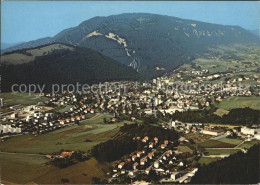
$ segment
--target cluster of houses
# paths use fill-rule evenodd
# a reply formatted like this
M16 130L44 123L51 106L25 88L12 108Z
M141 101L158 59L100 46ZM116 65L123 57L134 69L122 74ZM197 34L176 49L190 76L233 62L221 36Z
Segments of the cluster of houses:
M260 129L258 128L254 128L242 127L240 132L239 136L246 138L247 138L248 141L255 140L253 139L260 140Z
M127 176L134 180L138 179L138 175L148 175L148 177L153 170L153 175L157 175L159 180L171 182L183 182L189 178L191 178L191 175L187 176L191 169L186 167L189 166L177 156L182 153L177 150L175 151L171 141L165 140L159 141L158 137L150 138L146 135L144 138L138 137L133 138L134 141L142 143L143 149L139 151L131 153L129 156L125 156L123 160L116 164L113 170L113 174L111 178L111 182L116 179L120 183L120 179L124 179L123 177ZM180 167L183 169L178 172L175 167ZM184 179L182 181L178 178Z
M171 120L166 124L162 125L163 128L167 129L171 129L173 128L178 131L182 132L186 134L193 133L199 133L212 136L218 136L226 134L226 136L231 136L235 134L240 137L247 138L248 141L256 139L256 140L260 140L260 130L256 124L256 128L251 128L245 127L239 128L241 127L236 127L232 129L225 129L218 127L209 126L205 126L205 124L201 123L183 123L177 120Z
M16 127L13 125L4 125L0 124L0 133L3 134L20 134L22 130L20 129L22 128Z
M138 142L142 142L144 145L144 150L131 154L125 162L121 162L118 166L119 169L122 169L122 165L124 165L128 163L132 163L133 171L129 170L129 175L133 176L134 172L135 172L139 171L136 169L140 167L138 166L143 166L149 161L147 160L152 160L155 154L156 149L155 151L156 146L162 149L165 149L166 143L168 143L168 140L166 140L160 145L159 145L157 136L156 138L155 136L154 139L149 142L149 138L150 137L146 136L142 139L141 137L135 137L132 139ZM147 169L146 168L146 173L149 174L149 170ZM115 168L114 171L117 171Z
M228 129L224 130L218 127L213 127L207 126L209 127L204 127L204 129L200 131L202 132L200 133L213 136L218 136L226 134L224 135L227 136L234 136L235 133L236 135L237 136L245 139L245 141L260 140L260 129L258 128L239 127L235 127L232 129Z
M200 82L203 82L203 80L213 80L218 79L222 77L229 77L230 80L226 81L229 83L240 82L244 80L258 80L258 76L253 75L251 76L245 76L238 73L249 72L255 72L255 70L259 65L256 61L254 64L249 62L249 66L255 65L256 68L251 68L239 69L231 68L227 67L225 71L220 72L222 71L217 72L214 70L209 71L208 69L201 69L201 67L197 66L196 67L192 65L190 69L184 66L181 67L173 71L173 75L177 76L176 77L175 79L182 80L193 79L200 80ZM238 61L236 60L232 60L231 63L238 63Z
M65 125L86 119L86 114L91 113L95 113L95 110L112 113L117 117L123 114L128 114L134 121L137 113L140 117L143 113L148 114L155 109L163 113L174 113L176 110L181 111L189 109L194 102L191 97L178 94L168 97L167 101L163 100L167 98L166 94L160 94L158 89L152 89L142 90L145 86L145 84L141 84L140 86L136 87L134 82L111 82L110 85L124 85L133 90L125 93L115 92L111 90L102 92L101 94L96 94L90 91L78 97L74 93L54 94L46 94L45 96L49 98L49 100L45 102L45 106L40 106L32 105L25 108L20 105L9 107L14 110L14 114L10 116L5 116L6 121L11 121L14 123L22 123L23 127L28 127L21 130L27 132L33 132L34 134L47 132L65 126ZM49 113L44 112L49 111L48 106L52 105L60 106L73 105L70 109L62 114L58 114L57 112ZM17 112L19 112L18 116ZM23 114L19 113L23 112Z
M203 123L183 123L177 120L171 120L166 124L165 124L161 126L165 129L171 129L173 128L178 131L186 133L186 134L191 133L195 133L203 129L204 125Z
M37 127L41 129L36 132L37 133L42 133L48 131L53 130L64 127L65 126L76 123L77 121L81 121L87 119L87 114L94 113L96 112L92 109L86 107L88 106L85 105L79 108L73 107L67 112L61 115L59 115L56 113L44 113L46 114L40 113L36 113L32 116L28 117L27 118L26 120L30 123L34 124Z
M216 84L209 84L202 88L200 84L204 80L234 76L235 73L230 72L222 73L211 73L207 70L195 69L191 71L179 68L172 73L175 75L167 75L153 79L151 83L141 83L137 85L135 82L124 81L120 82L107 82L101 85L111 86L115 87L124 86L124 91L119 91L111 89L99 91L99 87L93 89L79 95L78 94L65 92L61 94L42 94L50 99L44 102L42 106L33 105L26 107L20 105L16 105L9 107L13 112L9 115L2 116L2 121L7 121L12 123L17 127L21 128L21 132L30 132L34 134L48 132L85 119L87 114L93 114L97 110L101 112L110 113L114 114L114 119L123 115L128 115L134 121L139 116L147 116L152 115L156 116L157 112L161 112L163 115L168 114L173 114L177 111L181 112L189 110L195 110L202 109L209 106L213 102L220 102L225 98L231 96L248 96L252 94L247 86L238 86L234 81L228 81L221 87ZM173 127L178 130L186 132L184 133L197 132L201 128L197 123L187 124L179 124L174 125L169 125L165 127ZM50 107L57 106L66 106L68 105L72 106L69 110L61 114L54 111L51 113L46 113ZM216 135L222 134L214 130L205 130L201 131L205 134ZM4 100L0 97L0 107L4 107ZM248 77L240 77L235 81L247 80ZM5 129L4 134L8 134L12 132ZM253 78L259 80L259 76ZM183 83L188 84L188 88ZM214 101L208 101L214 98Z
M4 128L1 134L6 135L13 133L27 133L29 132L33 134L37 134L52 131L74 123L77 121L85 120L87 114L95 113L94 109L92 109L85 105L79 106L74 106L69 110L63 114L60 114L56 112L51 112L45 106L32 105L25 107L20 105L9 107L15 111L8 116L6 116L1 120L5 121L12 122L13 127L20 127L14 131L14 128L10 129ZM9 128L7 124L6 127Z
M115 173L112 177L114 178L127 173L130 177L134 177L138 172L138 170L143 169L145 169L145 173L148 174L151 169L152 168L145 168L148 164L150 162L154 159L156 150L156 147L163 149L165 149L165 147L168 143L168 140L166 140L161 144L159 144L159 140L156 136L155 138L149 140L148 136L143 137L145 138L138 137L134 137L133 140L137 142L141 142L143 145L143 149L144 150L133 153L130 155L128 157L125 161L121 161L113 170L114 174Z
M74 151L63 151L58 155L53 155L47 154L45 157L49 159L60 158L71 158L74 153Z

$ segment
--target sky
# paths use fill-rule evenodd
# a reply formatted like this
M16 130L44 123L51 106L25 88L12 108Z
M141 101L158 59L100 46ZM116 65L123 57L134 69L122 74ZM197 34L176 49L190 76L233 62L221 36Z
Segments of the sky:
M103 1L1 1L1 42L10 43L14 43L33 40L44 37L53 36L64 29L76 26L88 19L97 16L105 16L123 13L152 13L166 15L212 23L228 25L237 25L250 30L260 29L260 2L254 1L225 1L191 1L187 2L183 1Z

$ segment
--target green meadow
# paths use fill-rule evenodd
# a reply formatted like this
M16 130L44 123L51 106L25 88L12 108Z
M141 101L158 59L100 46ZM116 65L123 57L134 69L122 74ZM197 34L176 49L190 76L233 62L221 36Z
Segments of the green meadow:
M30 153L35 154L43 153L44 154L50 154L55 152L59 152L61 149L70 150L81 150L86 152L99 143L104 142L112 138L116 135L123 123L115 123L111 124L102 122L105 117L108 121L112 116L108 114L101 114L91 118L87 120L82 121L79 126L75 125L62 128L48 133L40 134L35 136L30 134L23 135L10 138L3 142L0 146L0 150L6 152Z
M4 99L5 104L10 106L13 105L21 104L22 105L31 105L36 104L40 102L44 102L44 101L48 100L48 98L40 96L37 94L33 94L29 95L28 93L1 93L0 96L1 98L5 98Z
M217 106L218 107L222 109L229 110L237 108L243 108L248 107L254 109L260 110L260 97L234 97L234 96L223 100L223 101L218 104L216 104Z

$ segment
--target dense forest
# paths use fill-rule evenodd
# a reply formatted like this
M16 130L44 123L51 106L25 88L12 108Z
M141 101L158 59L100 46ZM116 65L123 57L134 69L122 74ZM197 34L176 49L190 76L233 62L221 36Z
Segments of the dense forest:
M124 126L120 128L120 132L126 133L131 135L134 137L138 137L138 136L142 137L146 136L153 137L158 137L159 140L167 140L176 141L178 138L178 133L173 130L166 130L161 127L144 124L139 124L141 125L135 124L125 124Z
M173 120L178 120L184 122L188 122L215 123L228 124L241 125L245 125L250 126L254 124L260 124L260 111L249 108L243 108L233 109L227 114L223 115L223 117L217 116L219 115L214 114L215 108L212 109L214 110L206 110L192 111L180 112L176 112L172 117Z
M32 62L16 65L9 65L1 64L0 73L2 78L2 82L1 87L3 92L6 91L11 91L11 86L14 84L37 84L41 85L46 84L45 90L51 90L51 84L76 84L76 82L83 84L85 83L90 84L102 82L106 81L137 80L141 80L142 78L139 73L135 72L133 69L102 55L101 54L90 49L85 48L75 47L75 50L72 51L63 49L59 50L55 50L50 54L38 57Z
M236 123L247 125L260 124L260 112L259 110L255 110L248 108L242 108L238 109L234 109L230 110L230 112L222 117L222 122L225 123L234 124L238 124Z
M124 137L119 137L115 139L111 140L108 141L95 146L93 148L91 152L92 154L97 160L102 161L106 161L110 162L120 158L121 157L126 154L135 151L137 148L137 143L133 141L132 137L130 136L122 136Z
M249 149L247 153L238 152L238 153L232 155L227 158L214 162L208 165L204 165L200 167L198 171L192 179L191 182L193 184L257 184L259 181L259 149L260 145L256 145Z
M165 139L173 141L177 144L178 140L178 133L173 130L166 130L160 127L150 125L140 124L123 124L125 125L120 128L119 136L113 139L103 143L97 145L92 148L91 153L97 160L102 161L113 161L118 159L126 154L128 154L136 150L140 147L139 143L133 140L133 137L139 136L142 137L147 136L151 138L156 137L158 137L160 141L161 140Z

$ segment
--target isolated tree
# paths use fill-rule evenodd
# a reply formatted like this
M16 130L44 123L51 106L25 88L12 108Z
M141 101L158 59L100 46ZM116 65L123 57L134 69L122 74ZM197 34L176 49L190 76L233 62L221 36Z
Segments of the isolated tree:
M61 180L62 185L63 184L65 184L70 182L69 179L63 178Z

